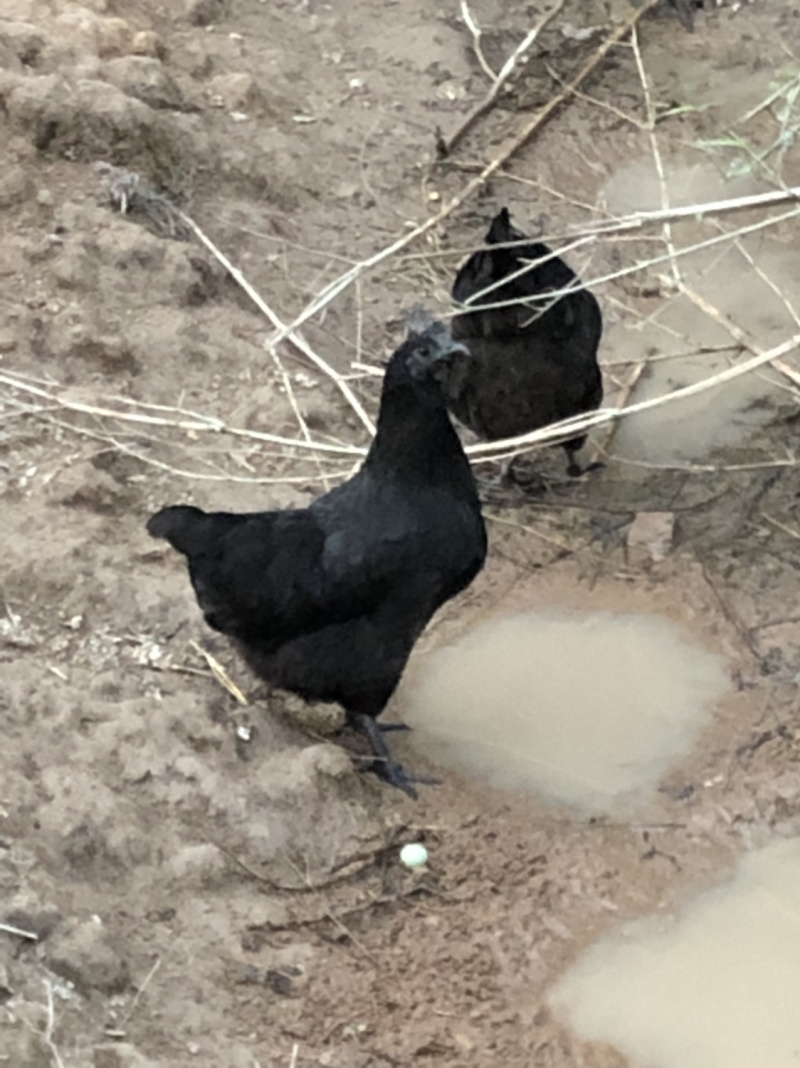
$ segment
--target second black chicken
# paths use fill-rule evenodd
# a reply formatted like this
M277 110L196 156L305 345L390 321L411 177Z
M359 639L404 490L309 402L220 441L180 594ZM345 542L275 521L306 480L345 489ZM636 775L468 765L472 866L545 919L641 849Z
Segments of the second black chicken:
M592 411L602 403L603 389L597 354L602 332L602 315L594 294L582 288L548 301L548 294L581 284L573 271L543 243L508 244L525 240L525 236L513 227L506 207L493 220L485 241L489 247L475 252L457 274L451 294L459 309L452 323L453 337L465 341L469 351L454 362L444 386L449 407L456 417L483 440L492 441L521 435L566 418ZM574 456L587 440L584 434L564 442L571 477L583 473ZM527 263L548 258L526 270Z

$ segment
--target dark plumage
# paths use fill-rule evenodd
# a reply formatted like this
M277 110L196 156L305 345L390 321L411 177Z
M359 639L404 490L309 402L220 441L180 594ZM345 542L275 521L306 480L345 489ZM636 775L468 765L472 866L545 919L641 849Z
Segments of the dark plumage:
M596 299L588 290L577 290L548 306L540 301L461 313L453 320L453 336L466 342L469 352L453 363L445 388L449 407L458 419L486 441L521 435L560 420L598 408L604 394L596 355L602 332L601 312ZM525 263L553 254L546 245L534 242L509 248L498 246L526 238L511 225L508 210L504 207L493 221L486 238L489 247L473 254L456 276L452 296L457 305L479 309L483 305L539 297L577 283L576 275L557 255L480 296L476 295L525 267ZM587 440L585 434L565 442L570 476L582 473L573 456Z
M195 594L208 624L233 639L258 677L309 700L341 703L351 724L368 736L378 760L375 771L414 797L411 780L392 758L376 721L394 692L415 642L436 610L470 584L485 563L486 535L472 472L447 411L438 379L452 356L463 351L442 324L434 322L421 332L413 332L387 363L376 435L362 467L353 478L302 509L242 514L208 513L184 504L165 508L152 517L146 526L151 536L165 538L186 557Z

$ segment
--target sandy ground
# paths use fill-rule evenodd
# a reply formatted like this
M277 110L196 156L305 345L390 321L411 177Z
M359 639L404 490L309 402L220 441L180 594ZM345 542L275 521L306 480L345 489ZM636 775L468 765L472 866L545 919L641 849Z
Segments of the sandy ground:
M168 208L180 203L286 323L347 267L378 252L455 196L633 11L626 2L567 3L537 43L527 68L443 165L432 166L436 128L448 134L489 88L454 2L191 0L184 4L4 0L0 30L3 165L0 192L3 318L0 330L2 541L0 816L0 921L37 934L37 941L0 932L0 1063L26 1068L375 1066L412 1064L624 1068L616 1051L579 1042L546 1007L547 992L584 947L622 921L674 906L731 871L745 849L800 833L798 670L800 496L795 455L799 414L797 385L773 367L687 404L623 423L604 472L568 484L558 449L537 456L550 488L536 501L502 494L487 504L492 547L485 573L425 634L394 704L398 717L424 657L490 616L540 606L663 614L724 658L732 685L692 752L626 820L582 815L436 765L404 739L402 757L446 780L414 803L356 770L354 739L329 740L330 721L260 688L217 638L209 647L249 698L243 707L216 681L194 642L209 643L181 563L143 532L151 510L178 498L229 510L300 505L352 468L352 456L304 457L248 434L298 435L294 400L315 440L365 445L368 433L329 375L284 345L277 364L263 345L273 327ZM547 236L662 202L636 57L627 45L614 51L530 143L428 236L364 275L302 326L305 338L339 372L382 361L398 340L398 313L418 299L443 310L454 269L500 203L510 204L517 224ZM695 34L686 34L669 8L646 15L638 32L667 196L684 205L800 184L796 107L778 89L798 72L800 8L757 0L698 12ZM670 288L669 262L598 286L607 328L601 352L609 399L655 396L729 366L729 331ZM798 330L784 297L798 293L796 217L685 260L684 281L765 349ZM488 62L498 69L542 11L488 0L473 5ZM591 242L570 259L589 278L665 252L660 229ZM787 212L788 204L676 224L671 238L680 247ZM676 533L662 562L628 546L627 530L641 511L671 511ZM399 844L425 841L431 869L414 875L397 862ZM378 378L365 375L350 384L366 410L374 415ZM140 175L109 189L98 160ZM227 435L177 408L215 418L242 432Z

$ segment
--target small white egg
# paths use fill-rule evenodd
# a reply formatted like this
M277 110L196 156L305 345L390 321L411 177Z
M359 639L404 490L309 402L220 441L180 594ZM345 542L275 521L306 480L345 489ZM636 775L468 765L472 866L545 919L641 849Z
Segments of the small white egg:
M420 843L410 843L403 846L400 852L400 859L402 864L409 868L417 868L426 864L428 860L428 852L424 845Z

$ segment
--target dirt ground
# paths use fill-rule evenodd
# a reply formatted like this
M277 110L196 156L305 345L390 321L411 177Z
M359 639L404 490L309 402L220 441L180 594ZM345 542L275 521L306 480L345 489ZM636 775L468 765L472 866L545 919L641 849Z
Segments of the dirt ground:
M797 473L798 385L774 367L748 378L745 393L709 391L681 416L622 426L603 472L569 484L557 449L536 457L551 477L544 497L491 499L491 559L473 587L441 613L421 642L390 714L402 716L403 693L426 654L490 615L539 605L662 612L726 658L732 687L694 751L627 822L579 815L450 771L415 803L357 771L354 738L329 739L330 723L261 688L204 628L181 562L143 532L149 512L176 499L235 510L301 505L352 468L355 456L307 453L258 439L258 432L297 438L296 402L315 441L364 446L368 432L329 375L284 343L277 364L263 343L274 331L262 312L168 207L179 203L286 323L352 264L378 253L454 197L633 11L626 0L567 2L537 43L525 70L444 164L432 166L437 127L447 136L489 88L455 1L188 0L185 4L4 0L0 25L2 300L0 339L2 523L0 921L38 935L38 941L0 931L0 1063L22 1068L378 1066L412 1064L624 1068L615 1051L579 1043L546 1007L547 989L587 944L623 920L676 904L730 871L743 850L800 831L800 486ZM690 35L667 6L644 16L637 35L658 121L651 139L635 53L616 47L537 135L442 224L341 291L301 332L374 415L379 379L351 368L382 361L400 337L399 313L419 299L443 311L453 270L505 202L519 226L550 236L661 202L652 144L658 145L668 191L684 204L800 185L797 90L780 91L800 70L800 4L759 0L700 11ZM597 286L607 326L601 353L609 398L637 400L697 378L697 362L660 378L654 355L731 343L726 330L670 291L667 263ZM687 256L685 277L765 348L799 329L785 301L764 285L765 262L779 291L797 293L798 218L754 232L736 269ZM487 61L496 71L543 12L543 6L475 0ZM596 241L570 255L585 276L598 277L664 251L660 229ZM627 529L640 511L672 511L676 537L663 562L628 548ZM675 225L677 246L787 213L787 203ZM249 698L244 707L213 677L197 643L206 643ZM397 847L415 839L428 844L430 870L416 874L400 867ZM397 750L420 771L438 771L404 739ZM139 174L139 183L98 167L100 160ZM735 353L716 351L704 368L723 369Z

